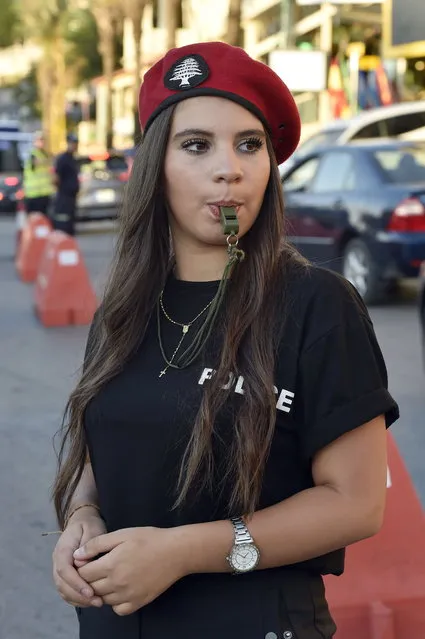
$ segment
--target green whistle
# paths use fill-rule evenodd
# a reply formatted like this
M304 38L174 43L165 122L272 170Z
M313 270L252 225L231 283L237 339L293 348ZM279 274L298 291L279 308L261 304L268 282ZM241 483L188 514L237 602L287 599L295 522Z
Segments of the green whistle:
M237 235L239 231L239 226L236 209L234 206L220 206L221 221L224 235Z

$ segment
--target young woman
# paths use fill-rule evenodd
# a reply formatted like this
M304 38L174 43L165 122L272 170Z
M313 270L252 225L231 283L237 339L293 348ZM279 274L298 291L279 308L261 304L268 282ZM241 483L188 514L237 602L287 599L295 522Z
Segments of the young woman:
M378 532L382 521L386 488L386 429L398 416L397 406L388 392L386 368L366 309L353 288L337 275L307 263L284 241L283 204L277 165L291 155L299 140L300 124L296 106L285 85L268 67L249 58L243 50L220 43L205 43L172 50L146 74L140 97L140 117L145 136L134 162L110 280L90 331L82 377L69 401L60 465L54 490L55 504L63 532L54 551L54 579L61 596L78 609L81 639L277 639L329 639L336 631L324 597L322 575L343 573L345 546Z

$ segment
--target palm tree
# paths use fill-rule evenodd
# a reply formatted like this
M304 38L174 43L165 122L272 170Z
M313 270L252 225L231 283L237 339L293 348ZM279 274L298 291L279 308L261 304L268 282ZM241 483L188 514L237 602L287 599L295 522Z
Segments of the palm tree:
M242 0L229 0L228 21L227 34L226 41L230 44L234 46L243 46L243 32L241 24L242 10Z
M24 35L30 40L38 44L42 50L42 56L37 69L37 80L42 108L42 125L47 147L52 153L56 153L62 148L65 141L66 127L66 116L65 101L66 83L65 60L66 46L63 36L68 14L69 2L65 0L20 0L17 4L22 22Z

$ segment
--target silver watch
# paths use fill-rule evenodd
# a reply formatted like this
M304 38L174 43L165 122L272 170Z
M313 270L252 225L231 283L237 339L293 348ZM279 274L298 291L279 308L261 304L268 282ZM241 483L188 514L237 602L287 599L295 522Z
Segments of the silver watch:
M235 534L234 544L229 554L226 558L234 573L238 574L245 573L254 570L260 560L260 552L242 518L238 517L230 518L233 525Z

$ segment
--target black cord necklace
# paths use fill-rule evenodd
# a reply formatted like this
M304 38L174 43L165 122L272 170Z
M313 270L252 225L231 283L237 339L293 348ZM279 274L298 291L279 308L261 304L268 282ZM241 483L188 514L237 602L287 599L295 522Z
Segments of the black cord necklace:
M216 294L206 307L189 323L185 324L172 320L166 312L163 303L163 291L161 291L157 306L157 324L158 340L162 356L166 365L164 369L160 372L159 377L163 377L169 368L182 369L191 365L197 358L203 349L211 334L226 291L228 281L235 264L242 261L245 257L244 251L237 248L239 227L236 211L234 207L220 207L223 232L227 236L228 254L229 258ZM169 321L182 327L182 335L170 359L166 356L161 333L161 310ZM198 330L192 342L181 355L177 363L176 357L190 328L207 310L208 314Z

